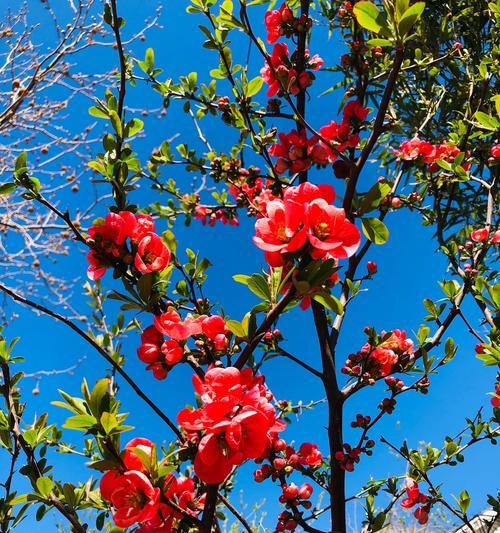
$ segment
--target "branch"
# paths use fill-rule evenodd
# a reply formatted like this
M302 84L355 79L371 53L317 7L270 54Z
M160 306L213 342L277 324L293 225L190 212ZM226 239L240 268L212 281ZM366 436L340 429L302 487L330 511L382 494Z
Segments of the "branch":
M182 443L184 438L176 426L140 388L128 374L123 370L121 366L114 361L111 356L86 333L69 319L47 308L16 293L12 290L0 283L0 290L7 294L14 300L29 306L47 315L52 317L68 326L93 347L129 385L140 398L165 422L176 435Z

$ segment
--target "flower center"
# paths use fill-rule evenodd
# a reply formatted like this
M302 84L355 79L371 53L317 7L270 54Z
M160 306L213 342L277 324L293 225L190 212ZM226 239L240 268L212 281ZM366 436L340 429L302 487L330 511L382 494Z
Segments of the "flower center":
M330 234L330 229L328 223L324 222L321 222L314 227L314 232L317 237L322 240L325 240Z

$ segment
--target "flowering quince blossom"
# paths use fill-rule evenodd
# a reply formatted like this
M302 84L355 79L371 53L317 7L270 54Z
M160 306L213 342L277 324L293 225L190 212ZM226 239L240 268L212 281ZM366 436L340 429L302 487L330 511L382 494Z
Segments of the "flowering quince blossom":
M222 208L218 207L214 208L203 205L197 205L195 208L193 218L196 220L201 220L202 225L207 225L211 227L214 227L217 221L218 221L225 225L238 226L239 222L237 216L231 213L231 216L227 216L226 212Z
M109 212L104 219L98 219L89 230L89 236L86 241L92 248L87 257L89 264L87 274L90 279L95 281L101 278L108 267L113 266L114 262L132 263L139 273L149 273L163 270L170 263L170 251L158 235L154 233L154 221L149 215L143 214L135 215L129 211L122 211L118 213ZM127 247L127 238L130 242L131 247Z
M483 242L487 240L489 235L489 231L488 228L480 228L482 229L475 230L471 232L471 237L472 241L477 242Z
M417 137L402 143L399 150L394 150L394 154L399 158L405 161L417 161L418 163L428 165L429 172L434 172L440 168L435 161L442 160L449 163L453 162L456 157L460 154L460 150L457 146L445 142L438 145L434 145ZM466 161L461 165L466 171L471 167L471 163Z
M292 11L291 11L284 2L278 10L267 11L265 15L265 24L267 32L267 42L271 44L277 41L280 36L290 33L290 23L294 21L294 16Z
M154 326L148 326L143 332L141 336L141 344L137 350L137 354L140 360L148 365L146 368L152 371L155 378L161 380L165 379L170 369L183 358L184 353L184 349L177 341L172 339L164 340L163 334Z
M199 394L203 406L198 409L184 409L178 413L178 422L191 438L200 439L194 462L195 471L198 477L207 484L221 483L230 473L234 466L242 464L246 459L256 459L265 455L271 444L272 435L284 429L284 423L277 418L275 408L270 402L272 395L264 385L264 378L253 374L251 369L239 370L233 367L208 369L202 381L197 375L193 376L194 389Z
M317 137L312 137L308 138L305 129L300 132L293 130L288 133L279 133L279 143L272 145L269 149L269 154L278 158L275 167L277 172L281 174L287 171L294 173L302 172L310 168L313 164L324 165L328 162L327 151L318 142Z
M412 360L414 350L413 349L414 344L412 340L407 338L405 331L395 329L391 332L387 333L383 330L380 335L380 340L373 344L371 340L364 345L358 353L350 355L341 372L351 375L365 378L371 383L380 377L384 377L393 372L395 366L399 364L403 366Z
M288 47L285 43L277 43L274 47L269 59L260 72L264 80L269 86L267 93L269 97L281 94L284 88L292 94L296 95L311 85L314 77L311 71L318 71L324 63L323 59L317 55L310 57L308 51L306 51L305 58L306 65L304 70L299 74L294 66L294 53L290 59Z
M105 473L101 479L100 486L100 491L103 499L109 501L113 507L113 520L117 526L125 528L137 523L145 522L152 519L155 515L159 507L160 497L160 489L153 486L147 476L140 471L130 470L122 474L111 470Z
M405 509L410 509L419 504L427 504L428 500L428 496L420 492L419 487L417 482L411 478L406 478L406 489L407 497L401 501L401 506ZM414 515L421 526L428 522L429 514L429 505L423 505L414 511Z
M359 230L351 222L346 219L343 209L337 208L330 204L335 196L333 188L327 185L316 186L310 183L304 183L296 187L289 187L285 192L283 200L272 201L267 206L266 216L256 221L255 227L256 233L253 240L257 247L265 251L267 259L272 266L279 266L284 264L283 256L298 251L308 242L311 256L316 259L327 257L336 258L343 258L350 257L358 248L360 240Z
M500 406L500 383L495 384L495 391L496 392L492 393L491 404L494 408L499 408Z
M181 509L193 517L197 517L204 507L206 495L204 493L200 498L196 498L195 487L193 479L182 476L176 477L173 473L169 473L165 479L164 486L164 493L165 499L169 502L175 503L177 507ZM182 519L183 515L176 509L167 503L160 503L158 511L154 517L143 523L141 527L136 531L139 533L173 533L179 530L175 524Z
M319 467L322 463L322 454L319 450L317 444L307 443L303 443L299 449L299 455L301 462L301 464L313 467Z
M490 148L490 152L491 158L489 161L492 163L496 163L499 159L500 161L500 144L495 144Z
M368 115L369 111L356 100L352 100L347 103L343 111L343 118L340 124L334 121L332 121L327 125L320 128L319 132L322 138L321 144L326 151L329 163L334 162L338 157L339 152L342 152L349 148L357 148L360 138L358 133L353 133L353 127L365 120ZM323 141L328 141L328 144Z

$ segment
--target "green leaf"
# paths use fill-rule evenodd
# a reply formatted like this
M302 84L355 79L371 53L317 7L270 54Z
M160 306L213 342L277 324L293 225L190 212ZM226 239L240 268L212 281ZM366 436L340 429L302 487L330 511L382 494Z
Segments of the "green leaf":
M27 156L26 152L22 152L16 159L15 170L17 173L20 169L28 167L27 166Z
M389 232L387 228L383 222L378 219L373 217L367 218L362 218L362 229L365 236L372 242L376 244L382 244L386 243L389 237Z
M154 66L155 59L154 52L153 48L149 48L146 50L145 57L145 63L148 70L148 72L152 70Z
M0 186L0 195L8 195L15 191L16 187L17 189L17 184L13 182L8 182L10 183L5 183L1 185Z
M106 434L111 434L112 430L118 427L119 423L113 413L105 412L101 415L100 422L103 429Z
M420 18L425 8L425 2L417 2L407 9L401 18L398 27L401 38L408 34L412 27Z
M256 77L249 82L246 91L246 97L250 98L251 97L255 95L261 90L263 83L263 78L259 77Z
M246 275L242 274L238 274L233 276L233 280L239 283L246 285L248 285L248 281L250 280L251 276Z
M460 494L458 502L460 508L464 514L466 513L470 505L471 500L469 495L467 491L463 490Z
M379 10L376 5L368 1L362 1L355 4L353 11L357 21L362 27L375 33L379 33L382 28L387 26L386 25L385 15L381 12Z
M50 478L46 477L41 477L37 479L36 484L37 489L40 495L45 498L49 498L48 497L52 491L53 487L53 482Z
M247 337L247 333L241 323L235 320L227 320L226 323L227 328L236 336L240 338L245 338Z
M126 132L126 136L130 137L138 133L142 130L144 126L144 122L141 120L137 118L133 118L127 123Z
M392 186L386 181L380 181L373 185L371 189L364 195L359 204L359 208L362 213L367 213L378 207L384 198L391 192Z
M115 129L116 134L120 137L121 137L123 132L122 128L122 124L120 118L116 112L117 111L111 110L110 113L110 119L114 129Z
M332 311L337 315L343 314L343 307L340 301L334 296L327 292L321 292L312 295L312 298L326 308Z
M92 116L99 118L101 118L108 119L109 117L108 113L96 106L92 106L88 109L88 113Z
M86 431L97 423L97 420L93 416L85 414L76 415L67 419L66 423L62 425L65 428Z
M474 114L474 117L482 128L491 131L496 131L500 129L500 121L490 115L480 111L479 111Z
M374 47L378 46L383 47L390 47L393 45L392 41L388 39L379 38L375 38L373 39L369 39L366 44L369 46Z
M258 274L254 274L249 278L247 285L250 290L255 294L261 298L267 301L271 301L271 294L266 280L263 276Z

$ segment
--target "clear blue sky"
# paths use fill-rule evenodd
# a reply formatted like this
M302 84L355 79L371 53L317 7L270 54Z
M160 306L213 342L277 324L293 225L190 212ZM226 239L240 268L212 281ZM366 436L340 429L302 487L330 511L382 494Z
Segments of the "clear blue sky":
M357 349L364 343L363 327L373 325L378 329L398 328L416 332L426 313L422 303L423 298L438 298L442 295L436 281L445 277L446 263L436 251L430 229L422 227L418 216L401 211L387 219L391 235L388 245L372 248L367 259L378 262L379 274L352 306L339 344L338 361ZM371 435L377 441L381 434L396 445L407 439L413 448L425 441L440 447L446 435L453 435L464 427L464 416L473 416L482 405L489 412L489 397L485 394L494 387L494 370L484 368L474 355L474 342L459 322L450 331L459 345L459 354L433 381L428 395L403 395L394 414L386 417ZM63 423L66 413L49 405L57 396L57 387L76 395L83 375L91 383L106 374L106 366L95 352L65 327L46 318L21 310L20 317L5 331L8 336L21 335L18 352L26 357L25 372L66 367L83 356L87 357L74 376L43 379L39 396L30 397L30 382L25 383L29 414L50 411L49 421ZM180 249L188 247L198 250L213 263L207 284L207 295L235 319L241 318L255 301L246 288L232 281L233 274L258 272L264 265L262 253L251 243L253 222L242 214L240 227L205 228L197 223L186 229L181 222L174 229ZM145 43L136 43L133 48L134 56L141 58L147 46L154 46L157 65L163 68L166 76L175 78L196 69L205 80L209 69L216 67L216 56L201 48L203 37L196 27L203 22L199 17L185 14L186 1L169 0L160 18L164 29L151 31ZM485 507L485 494L495 492L498 469L491 460L495 449L482 444L467 452L465 464L455 468L444 468L431 474L436 482L444 482L444 493L450 495L467 488L472 498L471 511L478 511ZM177 367L165 382L154 381L135 356L139 336L134 334L124 341L127 371L172 418L184 404L193 401L189 370ZM270 388L278 398L309 401L323 398L323 392L318 382L290 362L274 358L265 371ZM200 146L191 121L182 111L181 105L173 103L163 120L147 119L146 137L137 142L135 147L143 161L162 140L180 134L178 141ZM288 350L316 367L320 365L311 316L295 308L279 323ZM369 478L403 474L405 465L378 442L373 457L363 458L353 474L347 474L348 494L354 494ZM125 384L119 391L124 410L130 412L129 422L137 428L132 435L148 437L158 443L170 441L171 434L156 416L148 411ZM287 440L299 442L313 439L326 452L326 411L320 407L303 415L299 424L293 424L285 434ZM274 525L279 491L270 482L257 486L251 480L252 466L242 469L236 488L245 492L244 501L249 507L265 498L269 501L269 523ZM309 118L316 128L336 117L341 91L319 99L311 96ZM347 404L347 426L357 413L376 415L376 406L384 394L379 386L360 393ZM54 455L55 478L75 482L94 474L76 458ZM155 9L156 3L150 0L119 2L121 13L127 20L126 33L138 27L141 20ZM321 30L311 44L311 53L321 53L327 64L335 63L343 48L335 35L327 42ZM203 129L217 150L229 147L233 134L230 129L213 120L202 121ZM81 57L84 68L102 71L112 68L116 60L110 49L99 55ZM129 105L133 107L158 107L162 101L148 90L141 87L130 91ZM80 276L83 282L86 265L83 252L76 249L74 255L53 268L61 274L71 265L71 276ZM62 204L73 210L79 205L85 208L90 185L82 183L82 194L62 198ZM89 103L80 101L72 117L82 126L93 121L83 110ZM176 169L165 173L174 177L188 190L191 175ZM327 173L312 172L312 180L332 182L342 195L341 184ZM364 171L362 181L367 187L374 182L379 173L373 165ZM331 74L321 74L314 89L325 88L335 79ZM84 314L88 309L76 283L74 302ZM55 531L55 523L49 516L36 528L40 531ZM137 198L141 204L153 199L145 182ZM65 431L65 440L81 443L81 434ZM347 427L345 440L352 443L360 433ZM251 64L257 76L260 63L253 50ZM244 60L247 48L237 45L235 55ZM107 288L118 287L108 274L102 284ZM26 521L19 531L33 531L33 521ZM38 36L50 35L51 28L46 25ZM467 304L474 322L478 323L474 308ZM67 4L64 0L55 0L54 7ZM33 5L35 22L39 7ZM100 206L99 216L105 213L105 206ZM144 316L144 325L149 325L150 320ZM0 463L0 478L5 467Z

